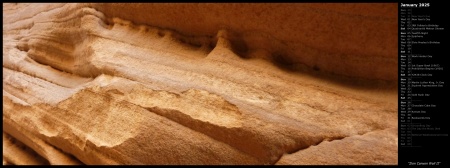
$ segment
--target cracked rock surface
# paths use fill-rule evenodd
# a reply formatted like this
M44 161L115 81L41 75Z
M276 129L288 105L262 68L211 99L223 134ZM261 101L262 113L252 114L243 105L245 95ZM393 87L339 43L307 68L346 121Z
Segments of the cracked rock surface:
M397 165L397 4L306 4L135 4L3 4L3 164L64 164L262 164L339 165L366 164Z

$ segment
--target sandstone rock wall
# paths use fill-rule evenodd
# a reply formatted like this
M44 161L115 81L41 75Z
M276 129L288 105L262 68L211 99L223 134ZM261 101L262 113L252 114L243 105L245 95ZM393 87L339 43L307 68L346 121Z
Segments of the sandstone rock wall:
M397 164L397 4L310 4L3 4L3 164Z

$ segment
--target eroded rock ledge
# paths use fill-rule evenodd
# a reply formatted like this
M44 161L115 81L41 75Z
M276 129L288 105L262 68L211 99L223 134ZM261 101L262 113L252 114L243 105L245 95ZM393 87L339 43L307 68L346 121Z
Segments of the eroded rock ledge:
M397 66L397 6L393 4L3 4L3 164L397 164L397 92L396 88Z

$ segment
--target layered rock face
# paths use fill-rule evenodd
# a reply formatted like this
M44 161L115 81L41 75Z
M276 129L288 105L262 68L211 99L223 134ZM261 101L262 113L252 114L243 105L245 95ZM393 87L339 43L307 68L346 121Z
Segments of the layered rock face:
M397 4L322 4L318 3L274 4L134 4L3 4L3 164L230 164L298 164L302 165L345 164L397 164Z

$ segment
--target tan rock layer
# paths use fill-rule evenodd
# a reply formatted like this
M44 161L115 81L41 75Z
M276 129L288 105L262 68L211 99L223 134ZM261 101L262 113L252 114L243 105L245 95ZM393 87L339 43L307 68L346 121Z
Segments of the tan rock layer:
M397 129L388 129L386 130L375 131L363 135L359 135L345 138L341 140L332 141L330 142L326 141L316 146L309 147L309 148L295 153L283 156L276 164L283 165L337 165L350 165L356 162L360 162L360 164L366 164L368 165L381 164L379 165L397 163L398 150ZM329 150L330 148L339 150ZM330 155L334 157L326 157Z
M37 154L32 150L31 150L19 141L16 140L12 137L8 135L3 132L3 165L10 163L12 164L21 165L46 165L49 163L48 162Z
M322 4L313 3L251 4L245 3L231 4L195 4L184 3L180 4L91 4L93 8L103 12L106 17L117 17L127 20L132 20L135 24L158 25L159 27L171 29L187 35L206 36L214 36L223 28L235 34L230 40L242 57L263 57L294 68L297 66L304 65L332 73L356 77L396 81L397 75L397 4L393 3L380 4L372 3L360 3L356 4L348 3ZM257 54L257 50L265 50L266 54Z

